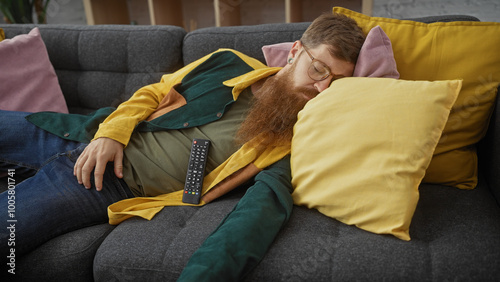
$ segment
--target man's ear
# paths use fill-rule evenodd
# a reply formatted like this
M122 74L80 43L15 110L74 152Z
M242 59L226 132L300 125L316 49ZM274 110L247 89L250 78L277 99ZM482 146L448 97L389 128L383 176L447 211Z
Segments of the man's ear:
M299 51L302 47L302 44L300 40L298 40L293 43L291 50L290 50L287 58L290 59L290 58L294 58L298 55Z

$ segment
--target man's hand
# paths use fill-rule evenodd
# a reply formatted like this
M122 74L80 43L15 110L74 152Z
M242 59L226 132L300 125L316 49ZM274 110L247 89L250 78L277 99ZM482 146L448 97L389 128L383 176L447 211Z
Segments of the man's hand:
M74 174L77 178L79 183L84 185L87 189L91 189L90 175L94 169L95 186L97 191L101 191L102 187L103 175L108 162L113 161L114 163L114 169L115 175L119 178L123 178L123 153L124 145L112 139L103 137L91 142L84 150L77 160L74 167Z

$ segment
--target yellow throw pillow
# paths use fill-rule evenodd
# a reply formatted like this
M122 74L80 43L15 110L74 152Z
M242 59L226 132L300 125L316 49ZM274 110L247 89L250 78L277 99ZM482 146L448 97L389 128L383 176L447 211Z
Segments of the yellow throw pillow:
M498 49L500 45L500 23L484 22L443 22L427 24L418 22L377 17L371 17L343 8L335 7L332 11L343 14L355 19L365 33L379 24L390 38L401 79L414 80L447 80L459 78L463 79L463 87L453 108L442 137L436 149L434 157L426 173L424 182L448 185L468 189L474 188L477 183L477 158L474 145L485 135L500 81L500 53Z
M3 29L0 28L0 41L4 40L5 39L5 35Z
M450 110L456 99L461 87L461 80L439 81L410 81L385 78L345 78L335 81L329 88L307 103L298 116L291 148L292 183L295 189L292 195L294 203L316 209L328 216L350 225L355 225L365 230L379 234L391 234L403 240L410 240L409 228L419 197L418 188L449 115Z

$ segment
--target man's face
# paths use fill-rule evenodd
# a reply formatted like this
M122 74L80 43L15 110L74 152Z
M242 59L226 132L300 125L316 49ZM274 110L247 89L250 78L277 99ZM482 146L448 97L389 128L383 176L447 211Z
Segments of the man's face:
M259 90L254 93L256 100L249 112L247 117L241 126L237 134L237 139L242 143L250 141L254 137L261 134L267 141L260 145L271 146L276 146L290 144L293 134L293 127L297 119L297 114L305 105L309 100L317 96L319 93L327 88L335 77L344 76L352 76L354 65L332 57L328 51L325 44L308 51L314 59L328 68L331 75L325 76L323 80L314 80L313 78L319 79L317 75L312 75L309 73L312 59L302 46L293 45L298 48L294 51L292 47L294 62L286 66L274 76L267 79Z
M317 94L328 88L335 77L345 77L352 76L354 68L354 64L337 58L333 57L328 50L327 45L322 44L315 48L307 48L308 54L300 41L296 41L290 51L289 58L293 58L292 64L287 64L281 72L291 71L292 80L294 84L294 88L303 89L313 89ZM331 75L320 81L313 79L309 76L312 60L309 54L319 63L324 65L329 68ZM304 96L304 98L308 100L315 97L315 96Z

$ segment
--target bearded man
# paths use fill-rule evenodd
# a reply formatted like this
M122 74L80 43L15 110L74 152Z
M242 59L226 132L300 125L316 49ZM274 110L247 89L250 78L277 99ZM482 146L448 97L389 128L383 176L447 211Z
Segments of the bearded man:
M221 174L231 166L226 163L233 156L251 151L255 158L244 164L238 157L231 159L241 168L226 175L244 175L236 182L223 179L213 186L226 188L203 199L205 204L243 182L254 178L261 170L254 167L276 163L277 177L284 179L286 194L290 188L288 155L297 114L307 102L329 86L333 80L352 75L357 56L364 40L364 35L354 21L343 15L322 15L312 23L300 40L295 42L288 56L288 64L283 68L268 68L257 60L230 49L221 49L186 66L172 74L164 75L159 83L143 87L116 109L102 109L87 117L49 113L27 114L10 112L0 112L2 120L0 143L0 172L15 168L18 174L23 173L31 177L16 186L16 207L18 223L16 227L17 256L21 256L52 238L79 228L108 221L107 206L129 198L156 196L183 190L192 139L196 138L211 139L206 171ZM1 235L1 257L6 258L7 238ZM7 192L0 195L0 209L7 210ZM255 188L259 187L259 180L253 180ZM255 160L261 165L251 165Z

